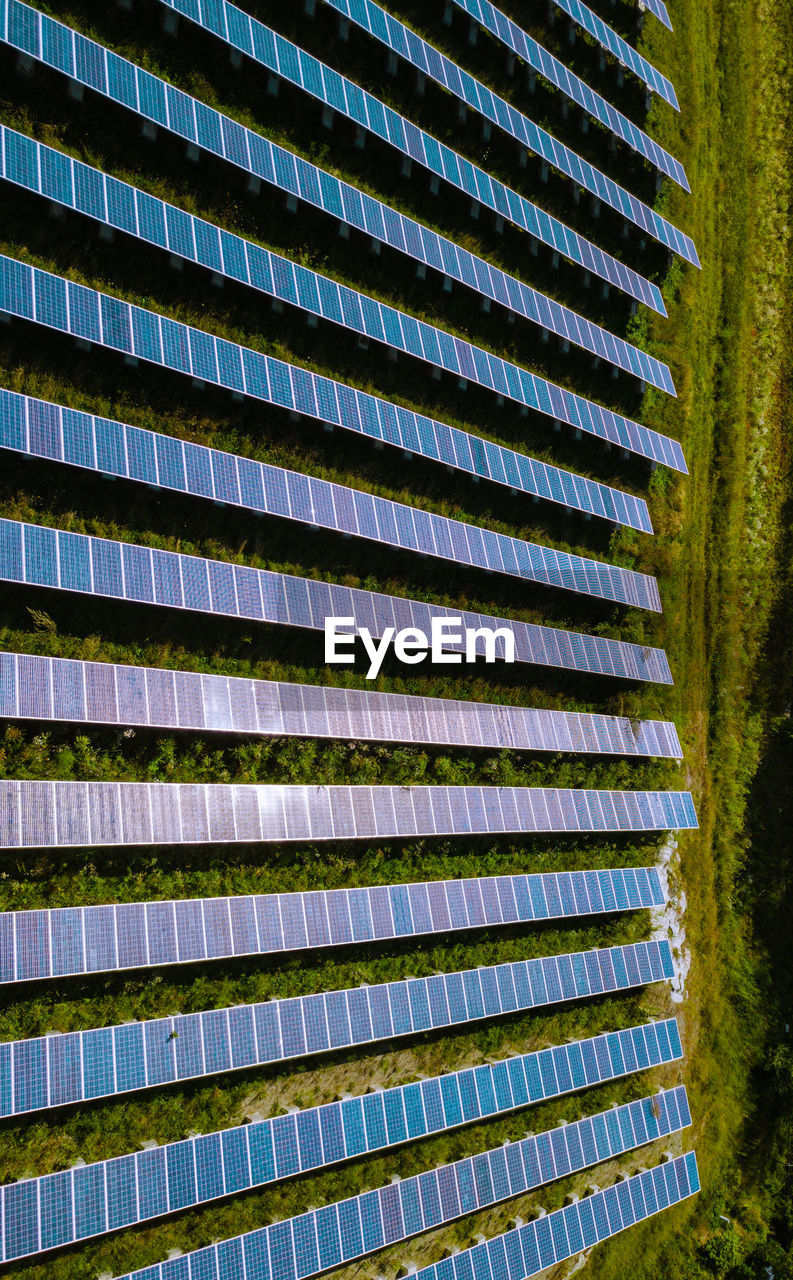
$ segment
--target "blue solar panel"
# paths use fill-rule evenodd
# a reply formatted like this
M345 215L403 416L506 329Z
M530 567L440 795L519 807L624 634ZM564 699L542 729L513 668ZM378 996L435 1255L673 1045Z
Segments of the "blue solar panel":
M224 339L7 257L0 255L0 310L22 318L241 394L339 425L344 417L355 430L355 420L368 410L380 426L380 438L388 438L390 421L396 416L418 428L422 418L378 398ZM513 402L640 455L682 471L687 470L679 443L600 405L483 352L477 378L462 360L463 345L456 338L450 341L472 381Z
M533 122L444 55L370 0L324 0L327 4L358 24L416 67L519 141L538 151L534 140L539 131L547 145L540 153L550 161L550 136L537 130ZM683 166L643 131L610 104L487 0L452 0L463 12L478 22L528 65L660 171L690 192ZM192 17L192 2L183 0L161 0ZM583 163L572 153L568 153L571 162ZM562 149L556 141L553 152L558 156Z
M0 913L0 984L86 974L356 944L519 923L529 923L661 906L667 901L656 867L542 874L264 895L111 904Z
M0 446L163 488L309 526L358 537L390 547L558 587L660 609L656 580L603 562L590 560L401 504L300 473L112 421L97 418L0 390Z
M95 1163L88 1169L76 1168L0 1188L0 1221L4 1226L0 1256L6 1262L28 1243L44 1249L106 1232L119 1220L118 1189L130 1167L139 1189L136 1221L146 1221L176 1206L198 1205L223 1195L328 1166L355 1155L391 1147L407 1140L406 1110L413 1103L417 1121L410 1130L413 1139L500 1114L652 1066L679 1060L682 1054L677 1023L671 1020L625 1029L590 1039L478 1066L260 1122L207 1134ZM666 1094L666 1114L673 1118L675 1104L682 1125L691 1122L683 1093ZM539 1061L550 1063L546 1081L540 1085ZM84 1212L83 1201L88 1186L92 1191L91 1213ZM55 1201L66 1207L56 1218L47 1208ZM464 1118L460 1106L461 1092L472 1104ZM645 1048L641 1064L637 1063L634 1040ZM506 1155L511 1170L518 1148ZM69 1207L74 1203L76 1212L72 1223ZM235 1175L228 1176L233 1154Z
M344 1250L346 1261L534 1189L569 1172L578 1172L606 1158L617 1158L656 1139L678 1133L690 1122L684 1087L629 1102L608 1113L600 1113L434 1169L239 1237L242 1251L249 1256L269 1256L273 1265L267 1280L295 1274L304 1277L321 1273L334 1263L321 1246L352 1222L356 1241ZM99 1166L107 1177L122 1172L162 1214L189 1203L190 1188L211 1181L214 1194L233 1193L261 1183L252 1176L249 1159L251 1125L246 1130L226 1130L219 1141L217 1134L159 1149L178 1176L162 1179L163 1159L155 1172L135 1170L143 1161L128 1156ZM70 1232L74 1195L70 1171L0 1189L6 1195L4 1262L37 1253L75 1239ZM31 1190L48 1201L57 1195L66 1208L59 1233L48 1233ZM216 1255L213 1246L187 1254L188 1275L204 1275ZM603 1151L585 1152L586 1136L609 1120L609 1130ZM298 1144L307 1131L299 1125L308 1113L301 1113L296 1126ZM100 1186L99 1214L109 1199ZM274 1162L268 1151L267 1172L272 1177ZM203 1192L193 1202L203 1203L212 1197ZM314 1135L318 1147L322 1144L319 1126ZM281 1268L273 1262L283 1248ZM159 1273L165 1278L170 1270L166 1263ZM548 1149L548 1163L537 1156ZM21 1186L29 1193L23 1198L17 1191Z
M681 109L672 83L610 27L581 0L551 0L576 22L604 48L610 52L651 89L677 110Z
M415 1272L417 1280L503 1280L525 1280L552 1266L697 1193L700 1187L695 1155L690 1152L578 1201ZM137 1275L146 1280L176 1280L176 1272L168 1271L168 1264L161 1264ZM202 1274L208 1280L221 1280L220 1259L208 1258L208 1267ZM260 1270L248 1270L248 1280L265 1280L265 1273Z
M503 185L482 170L289 41L224 0L215 0L211 7L198 0L161 0L168 7L177 10L268 69L368 130L477 201L487 204L503 217ZM450 62L443 58L443 72L438 71L441 56L434 49L426 60L427 72L534 153L685 260L700 265L693 240L653 210Z
M673 29L665 3L661 0L644 0L645 7L665 26L671 31Z
M0 125L0 176L14 183L207 268L217 276L231 278L285 302L459 376L480 349L382 303L260 247L10 129ZM456 265L455 276L482 295L630 374L674 395L674 384L667 365L479 259L466 263L466 272L450 244L448 255Z
M106 725L138 725L187 730L491 748L683 758L674 724L661 721L633 721L625 717L559 711L278 682L172 670L70 660L0 652L0 717Z
M244 1067L294 1059L342 1047L365 1044L535 1008L597 994L627 990L673 977L673 964L670 944L663 940L473 970L246 1005L17 1041L0 1042L0 1066L14 1086L0 1093L0 1115L16 1115L102 1097L118 1095L164 1083L197 1078ZM365 1027L354 1015L360 1001L368 1014ZM499 988L508 982L512 995L503 999Z
M443 424L372 399L361 392L343 401L344 418L342 428L365 434L379 443L412 451L427 459L510 488L512 493L526 493L615 523L653 532L645 500L559 469ZM224 485L212 479L212 457L222 460L226 456L98 417L0 389L0 445L81 466L98 465L103 472L121 475L147 475L147 483L174 483L187 488L185 457L190 455L192 486L207 494ZM237 463L241 492L258 498L263 481L255 479L257 465L247 460ZM326 495L329 486L314 479L308 482ZM224 464L222 474L226 484L230 468ZM369 412L370 401L382 413ZM270 468L265 474L276 476L278 469Z
M508 631L514 638L515 661L594 672L624 678L673 683L663 650L481 615L273 572L0 519L0 581L10 581L202 613L323 631L327 616L365 620L373 636L381 638L389 627L414 626L428 632L433 618L458 618L462 628ZM452 639L443 645L444 651L465 651L465 642ZM495 658L503 659L506 643L502 634L495 640ZM488 650L485 637L476 636L475 654L486 655Z
M163 128L268 183L395 248L454 276L451 260L455 252L464 266L475 260L449 242L396 211L203 104L52 19L14 0L0 0L0 16L8 16L3 38L7 43ZM477 187L477 198L486 199L485 191L491 192L491 209L572 261L666 315L663 300L658 288L526 199L488 178L485 187Z
M142 844L227 843L251 841L330 840L489 833L624 832L693 829L698 826L691 796L687 791L581 791L558 788L407 786L315 786L260 784L215 784L13 781L0 779L0 848Z

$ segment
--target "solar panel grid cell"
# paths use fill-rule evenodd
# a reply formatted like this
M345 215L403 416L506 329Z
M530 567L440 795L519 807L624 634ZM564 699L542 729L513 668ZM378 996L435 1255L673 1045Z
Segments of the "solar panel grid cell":
M263 353L231 344L197 329L90 290L83 290L102 313L118 308L125 310L131 321L122 341L111 331L93 334L90 340L183 374L194 375L195 352L209 345L233 351L244 366L245 378L228 377L219 359L217 378L204 368L196 375L231 390L240 390L251 397L303 413L289 382L290 366ZM630 451L683 472L687 470L679 443L566 389L552 387L541 378L515 367L515 376L508 383L495 376L498 364L490 361L484 383L524 407L528 407ZM47 294L53 280L73 300L79 286L10 258L0 256L0 311L80 337L83 329L76 321L74 305L54 315L40 304L40 297ZM355 426L365 402L381 426L375 438L388 439L385 425L391 413L386 402L303 369L304 380L319 392L323 386L332 398L319 416L332 424L363 431L363 425ZM412 411L392 409L400 425L416 430L421 418ZM333 392L347 391L344 413L334 406ZM352 409L352 422L346 411Z
M544 1005L571 997L561 989L559 959L552 957L546 970L552 980L547 989L539 962L522 962L443 976L440 984L427 977L366 988L366 998L344 991L269 1002L227 1010L175 1016L134 1024L5 1043L3 1051L14 1088L0 1099L4 1114L15 1115L94 1098L119 1095L131 1090L223 1072L241 1066L300 1057L343 1045L365 1043ZM624 967L608 988L622 990L666 978L672 964L669 944L638 943L599 952L577 953L570 960L584 966L591 977L575 989L578 999L603 988L602 976L619 954ZM446 999L441 1008L438 999L441 986ZM366 1009L367 1018L355 1017Z
M106 56L108 72L104 80L82 79L84 83L196 144L291 194L348 221L353 226L429 262L437 262L438 253L426 248L435 244L433 233L312 165L229 120L197 100L191 100L195 119L180 120L175 113L169 122L151 99L151 85L158 85L162 101L182 101L186 95L51 19L43 19L17 0L2 0L3 38L12 45L79 80L82 72L79 54L85 48L96 48ZM502 192L497 211L568 258L665 314L659 289L537 207L497 184ZM62 47L60 57L52 48L59 41ZM242 136L247 146L232 145Z
M548 159L550 146L555 154L566 151L513 106L505 101L370 0L325 0L330 6L361 27L492 122ZM690 190L682 164L553 56L487 0L454 0L460 9L483 26L527 64L660 171L671 178L686 190ZM571 152L567 152L563 171L569 173L572 167L586 164ZM545 145L540 152L536 142L538 133ZM161 0L172 7L183 8L172 0Z
M26 552L30 548L34 558L43 532L51 537L51 563L58 572L57 547L65 544L79 547L91 571L90 587L52 580L44 584L114 598L140 600L133 583L125 583L125 568L132 563L130 550L137 554L136 564L150 572L168 570L174 587L168 598L158 597L156 603L168 607L256 619L267 623L324 630L326 617L354 617L356 626L367 625L372 635L380 638L388 627L417 627L429 636L432 617L459 619L462 628L478 632L473 639L476 655L487 653L484 635L478 634L482 628L502 629L513 633L515 661L565 666L631 679L649 679L661 683L672 683L664 652L644 646L572 635L526 623L495 619L394 597L212 561L177 553L152 550L0 519L0 580L38 584L27 575ZM258 613L243 613L236 591L221 598L210 599L210 585L230 578L231 584L246 583L257 593ZM443 646L444 650L461 652L466 646L462 635L459 642L450 638ZM549 661L548 649L553 638L559 650L559 659ZM504 640L499 636L495 648L496 658L504 657ZM581 645L582 657L577 656L573 641ZM569 644L569 652L561 652L565 637Z

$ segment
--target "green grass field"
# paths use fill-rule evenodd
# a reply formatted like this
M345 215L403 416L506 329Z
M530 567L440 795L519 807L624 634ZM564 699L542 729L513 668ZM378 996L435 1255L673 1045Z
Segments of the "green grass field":
M700 1198L595 1250L585 1267L598 1280L685 1280L792 1275L784 1163L793 1068L782 1029L791 1009L788 969L791 643L789 417L791 108L793 15L768 0L677 0L672 35L647 16L640 47L675 82L682 113L654 104L647 129L686 165L693 195L663 187L656 206L696 240L704 271L671 267L663 284L669 317L628 317L624 299L582 292L573 273L530 262L518 237L500 237L468 219L460 203L429 198L338 139L317 138L313 116L290 121L207 57L199 63L160 36L150 11L139 21L86 1L52 11L250 123L397 204L643 346L672 366L678 399L647 391L640 406L632 384L539 344L530 325L497 328L461 295L413 280L411 270L347 245L309 219L294 223L275 201L250 199L210 163L195 171L173 147L151 148L127 121L70 101L54 79L9 75L0 98L1 120L311 265L517 359L684 442L690 477L625 463L587 439L576 442L401 361L395 366L328 329L313 331L234 290L208 291L203 275L167 272L153 250L100 243L85 221L47 219L44 206L13 196L3 208L2 250L386 396L510 445L650 497L656 537L604 531L493 490L254 405L195 390L177 376L132 369L16 324L0 331L1 385L225 448L658 575L665 609L661 620L331 538L43 464L3 457L0 514L665 647L676 686L623 687L560 673L472 670L454 679L454 697L675 719L687 754L683 765L281 741L7 725L0 743L0 771L5 777L391 783L426 782L628 787L692 787L702 829L680 840L669 876L691 956L684 1002L673 1006L663 988L433 1037L195 1083L6 1125L0 1131L0 1170L7 1181L238 1123L257 1111L265 1115L673 1013L683 1029L686 1063L219 1203L5 1271L14 1280L73 1280L124 1271L388 1181L684 1080L689 1091L703 1188ZM3 909L364 884L561 868L644 864L658 858L659 840L525 839L398 844L75 852L6 858L0 877ZM515 929L342 952L71 981L2 993L0 1038L35 1035L627 941L646 936L651 922L644 914L570 928ZM362 670L326 669L319 639L202 618L198 626L148 610L13 589L0 595L0 648L366 688ZM655 1160L677 1140L376 1255L341 1275L392 1278L407 1260L420 1265L586 1187ZM398 12L501 89L491 50L467 51L435 21L407 7ZM451 693L446 671L386 666L377 688L431 695ZM598 129L583 140L548 93L537 110L566 141L620 171ZM387 83L377 64L370 82L431 130L440 106ZM633 7L600 5L604 18L633 31ZM542 39L543 20L515 2L509 12ZM631 242L631 265L658 272L663 259L649 246L646 266ZM546 203L565 218L570 212L552 187ZM579 41L580 65L597 73L585 41ZM599 241L620 244L606 216ZM482 152L471 131L460 149ZM275 23L279 5L256 10Z

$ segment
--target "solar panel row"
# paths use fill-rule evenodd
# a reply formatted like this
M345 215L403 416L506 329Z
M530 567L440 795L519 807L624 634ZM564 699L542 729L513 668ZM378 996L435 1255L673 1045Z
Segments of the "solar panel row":
M480 202L480 187L493 191L500 185L497 180L347 79L226 0L216 0L210 5L198 0L160 0L164 5L185 15L269 70L395 147L400 152ZM472 85L470 105L534 153L685 260L700 265L693 241L667 220L470 77L445 58L440 82L466 102L466 79ZM438 72L427 68L427 74L438 79ZM441 56L434 51L433 67Z
M192 672L0 652L0 717L108 725L145 725L160 728L460 746L682 758L682 753L674 724L660 721L632 721L627 718L392 694L337 687L294 684Z
M14 0L0 0L0 33L5 42L207 152L220 157L245 172L420 261L455 277L455 255L466 279L479 274L468 269L479 261L408 217L234 121L60 23ZM465 161L459 175L469 194L562 255L665 315L664 302L657 287L518 194L489 178L480 190L473 167Z
M683 166L657 143L487 0L454 0L460 9L478 22L527 64L662 173L671 178L686 190L690 190ZM410 63L521 142L533 141L535 126L532 121L407 27L370 0L324 0L332 7L365 29ZM161 0L179 10L200 0ZM552 142L557 155L561 145L545 133L546 147ZM541 153L550 160L547 150Z
M112 904L0 913L0 984L253 955L267 955L398 938L427 936L489 926L543 921L658 907L667 901L656 867L540 874L248 896Z
M565 832L641 832L697 828L697 820L689 792L577 790L559 788L408 786L141 783L0 780L0 848L142 844L181 844L307 840L341 840L423 836Z
M325 1105L203 1135L0 1187L0 1217L3 1261L86 1238L235 1193L500 1114L679 1058L682 1054L675 1020L637 1027L387 1089ZM602 1127L586 1124L583 1132L602 1138ZM547 1139L537 1139L545 1156ZM686 1104L682 1094L677 1110Z
M15 1041L0 1042L0 1116L16 1115L273 1062L280 1062L542 1007L601 994L623 991L671 978L674 971L669 942L646 942L316 994Z
M225 1242L226 1250L234 1249L249 1271L271 1280L301 1280L485 1208L644 1145L660 1137L679 1132L691 1122L684 1089L680 1089L631 1102L611 1112L603 1113L458 1161L248 1233ZM211 1274L219 1249L213 1245L184 1256L190 1268L182 1274ZM153 1271L161 1280L179 1273L165 1262ZM122 1280L149 1278L151 1269L128 1273ZM233 1274L224 1259L222 1275Z
M405 505L304 474L122 424L63 411L60 406L15 397L16 414L2 414L11 397L0 392L0 448L10 435L13 447L29 455L61 458L68 453L70 464L209 500L227 503L257 514L268 514L304 525L362 538L386 546L526 580L601 596L610 590L622 604L659 600L655 580L599 561L590 560ZM27 448L25 435L37 441L32 451ZM16 416L16 432L8 421Z
M555 4L576 22L604 48L612 54L650 88L678 111L680 110L676 92L671 82L620 36L581 0L552 0Z
M392 419L400 417L405 428L420 436L421 417L354 388L167 317L0 254L0 310L215 385L327 422L357 429L355 421L368 416L370 436L379 426L379 438L389 439ZM462 377L507 400L613 444L680 471L688 470L679 443L600 405L454 338L453 342Z
M342 425L390 446L407 448L428 459L511 488L513 495L521 492L619 524L653 532L645 500L557 468L425 418L398 409L388 420L390 429L387 441L383 442L381 423L360 415L350 428L347 419ZM217 487L210 463L214 452L189 443L169 444L160 432L152 435L151 447L136 446L138 441L149 440L149 432L0 388L0 446L75 465L92 466L110 474L135 476L135 468L127 465L125 449L131 458L148 462L147 483L160 484L160 475L177 474L180 488L189 489L185 458L210 459L197 469L207 476L212 495ZM412 423L420 427L421 435L403 430L403 424ZM245 459L243 469L253 470L257 464ZM110 447L123 436L123 449ZM230 469L220 462L224 477ZM218 453L220 460L231 456Z
M214 615L324 631L327 617L354 618L357 626L367 625L372 635L381 639L389 628L416 627L429 636L433 618L459 619L459 627L468 628L477 655L487 655L486 638L472 632L495 627L514 636L515 661L588 671L630 679L647 679L661 683L673 683L664 651L642 646L470 613L308 579L32 525L0 519L0 581L15 582ZM506 648L503 634L495 638L495 659L502 659ZM462 653L466 645L452 637L442 649Z
M14 183L213 271L216 275L232 279L314 315L460 376L462 372L459 350L478 350L463 340L263 248L6 127L0 125L0 176ZM518 281L491 271L484 263L484 288L476 286L478 292L626 372L674 395L674 385L667 365ZM493 289L491 275L503 288Z
M700 1187L695 1154L690 1152L650 1170L645 1170L611 1187L417 1271L416 1280L495 1280L525 1280L548 1268L697 1193ZM198 1273L185 1270L181 1273L170 1263L139 1274L139 1280L198 1280ZM222 1246L218 1246L217 1263L203 1272L201 1280L223 1280L226 1256L231 1261L234 1255L221 1254ZM248 1272L248 1280L264 1280L265 1272Z
M36 399L0 388L0 447L203 496L292 519L301 519L352 534L372 537L436 555L433 536L426 537L428 528L446 529L450 522L438 523L438 517L315 478L296 475L285 470ZM618 523L653 532L645 501L456 432L470 449L463 459L450 430L445 441L452 459L479 463L478 470L491 478L496 461L502 464L500 484L516 479L524 492L539 491L536 496ZM458 527L453 556L459 560L468 541L465 530ZM440 449L422 452L437 461ZM469 446L482 445L477 455ZM416 444L413 435L404 443Z

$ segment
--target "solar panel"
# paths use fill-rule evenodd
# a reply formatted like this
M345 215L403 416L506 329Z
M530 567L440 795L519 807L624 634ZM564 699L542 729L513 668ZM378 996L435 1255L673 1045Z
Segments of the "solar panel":
M610 992L624 991L673 977L671 946L664 940L633 944L317 994L14 1041L0 1042L0 1115L18 1115L243 1068L294 1059L547 1006Z
M668 900L655 867L494 877L262 895L112 904L0 913L0 984L289 952L506 925L660 907Z
M534 1189L568 1173L581 1171L607 1159L617 1158L659 1138L679 1133L691 1123L685 1089L681 1087L638 1100L459 1160L234 1238L239 1256L271 1257L266 1280L284 1280L288 1277L318 1275L343 1261L350 1262L374 1251ZM209 1147L207 1158L195 1148L200 1180L216 1199L225 1173L234 1194L251 1184L242 1141L224 1171L220 1142ZM42 1251L34 1206L21 1213L13 1212L6 1228L17 1258ZM145 1201L156 1197L167 1213L167 1190L175 1191L182 1209L181 1182L172 1188L167 1177L163 1186L163 1161L154 1176L136 1184ZM183 1274L205 1275L215 1256L215 1245L182 1256ZM140 1221L134 1198L134 1157L129 1157L128 1190L133 1193L122 1211L121 1226ZM45 1178L22 1184L28 1195L51 1190ZM82 1220L89 1218L89 1199L76 1214ZM93 1200L101 1204L105 1190L99 1187ZM171 1269L161 1263L158 1274L166 1277ZM312 1136L319 1147L320 1135L316 1130ZM140 1278L149 1271L129 1273ZM231 1275L224 1262L223 1277Z
M262 66L395 147L403 155L428 169L478 202L487 203L499 215L502 211L488 192L499 192L500 182L347 79L226 0L214 0L211 6L196 0L160 0L165 6L183 14ZM687 261L700 265L693 241L656 212L457 67L433 49L426 61L427 73L547 163ZM377 38L384 39L376 29Z
M191 844L305 840L309 841L499 833L644 832L697 828L691 793L672 791L621 791L489 786L315 786L264 784L216 784L49 781L0 781L0 848L143 844Z
M647 1024L502 1060L336 1102L147 1149L0 1188L0 1221L4 1226L1 1260L21 1256L18 1250L43 1250L105 1233L125 1221L124 1205L128 1185L147 1190L137 1199L135 1221L142 1222L179 1208L197 1205L227 1194L266 1184L508 1112L683 1057L676 1022L670 1021ZM678 1095L681 1118L688 1122L684 1097ZM48 1211L54 1203L67 1208L58 1215Z
M372 197L225 116L60 23L14 0L0 0L0 27L5 42L155 124L265 182L388 245L452 276L455 254L465 270L475 260L447 240ZM489 207L566 258L665 315L664 301L657 287L518 194L488 178Z
M678 111L680 110L676 93L672 83L609 26L581 0L552 0L552 2L576 22L604 48L610 52L650 88Z
M673 29L665 3L661 0L643 0L644 7L650 11L662 24L672 31Z
M314 315L460 376L462 355L481 350L441 330L233 234L13 130L0 125L0 177L172 253ZM674 395L674 384L667 365L518 281L490 268L480 259L470 262L464 281L480 294L628 373Z
M451 635L442 646L445 651L462 653L470 640L477 655L488 655L487 638L477 633L483 628L509 632L514 638L515 661L587 671L630 679L647 679L659 683L673 683L663 650L519 622L504 620L309 579L33 525L0 519L0 580L218 616L324 631L327 617L365 619L373 637L382 638L388 628L413 626L429 634L433 618L459 619L468 636L458 642ZM502 634L495 639L495 659L502 660L506 647Z
M170 443L163 436L0 388L0 446L75 465L97 466L106 473L133 477L126 455L150 460L147 483L161 484L174 470L182 489L189 489L184 463L186 457L200 459L199 472L208 467L213 491L236 484L235 476L255 474L262 476L255 491L264 490L264 477L291 474L274 467L262 468L250 459L239 460L229 471L226 454L189 443ZM351 404L362 412L346 414L342 426L395 448L406 448L427 459L510 488L512 494L523 493L619 524L652 533L650 514L643 499L568 472L392 405L390 417L375 418L367 412L369 398L357 392ZM336 487L313 477L303 483L326 495ZM214 458L222 468L223 483L212 474ZM107 448L107 440L124 438L122 449ZM381 438L386 422L390 429L387 441ZM144 447L135 447L137 441L151 441ZM281 503L281 514L292 508Z
M416 1271L416 1280L496 1280L526 1280L553 1265L570 1258L697 1193L700 1186L695 1154L691 1152L644 1171L592 1195ZM222 1280L227 1255L219 1244L202 1274L202 1280ZM177 1280L178 1272L165 1263L138 1274L144 1280ZM253 1258L247 1273L247 1280L266 1280L266 1274Z
M452 0L457 6L533 69L643 158L686 190L691 191L683 167L676 159L487 0ZM324 0L328 5L359 25L417 68L520 142L533 144L536 127L532 121L407 27L370 0ZM161 0L183 13L185 0ZM583 163L573 152L567 152L571 159ZM192 16L193 5L188 1L188 16ZM558 156L560 145L556 141L553 148Z
M654 580L600 561L589 560L323 480L165 435L102 419L0 390L0 446L99 472L230 505L373 542L393 548L556 586L619 599L621 603L659 602Z
M379 428L380 439L390 437L390 424L396 416L418 435L421 416L331 379L235 343L10 258L0 255L0 310L16 316L240 394L337 425L343 417L354 430L356 420L367 412ZM683 472L687 469L679 443L600 405L494 356L464 344L455 338L451 340L463 377L514 403L647 458Z
M422 697L336 687L288 683L166 669L73 660L0 652L0 717L101 725L145 725L157 728L419 744L682 759L682 752L674 724L661 721L635 721L622 717Z

